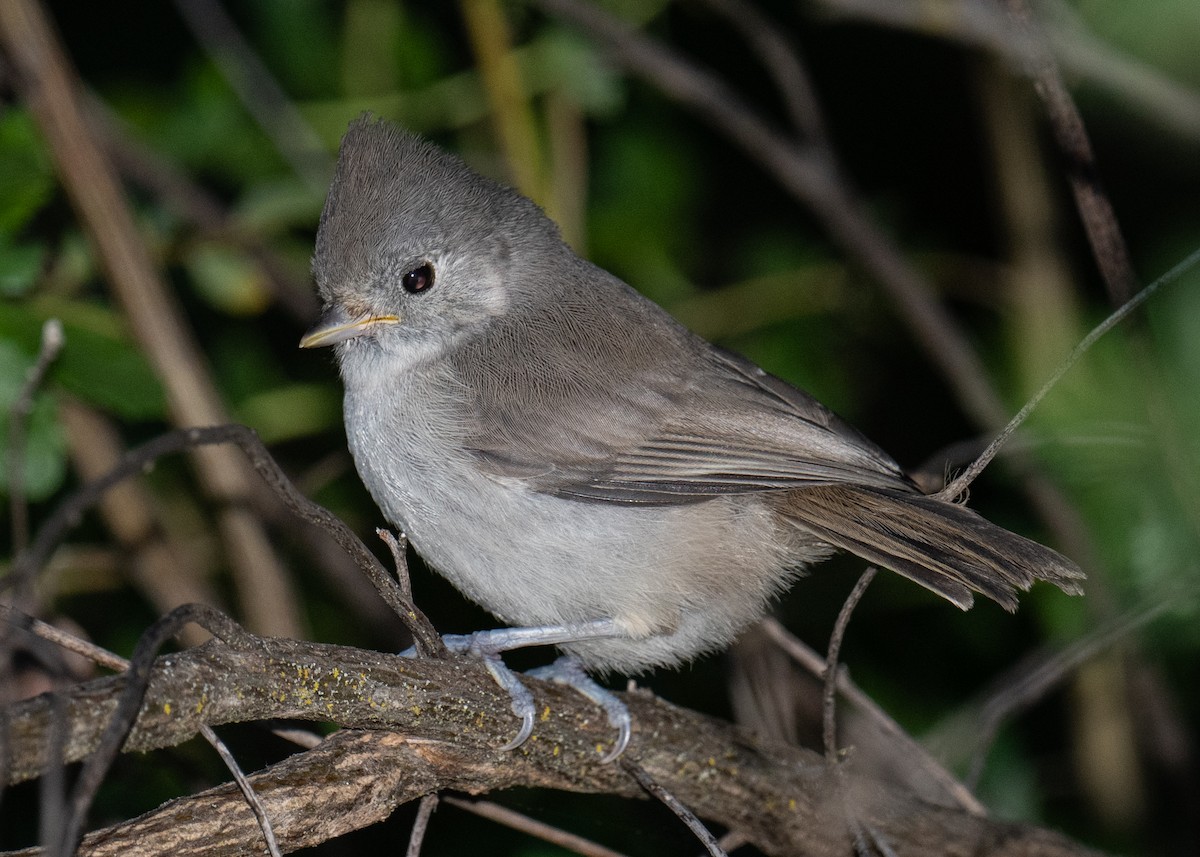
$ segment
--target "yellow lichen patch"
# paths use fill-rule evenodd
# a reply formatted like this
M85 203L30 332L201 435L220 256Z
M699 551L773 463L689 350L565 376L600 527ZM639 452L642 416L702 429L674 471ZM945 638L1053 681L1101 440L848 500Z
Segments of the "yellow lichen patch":
M561 752L561 745L556 744L552 751L552 755L557 758Z
M163 705L163 713L169 716L172 712L172 705L168 702Z
M421 706L417 705L412 705L410 711L416 716L420 716L422 712Z
M788 809L794 812L797 808L797 801L793 798L788 799Z
M605 745L601 743L597 743L595 746L595 750L597 754L601 754L601 755L605 753L606 749Z
M545 706L541 715L541 719L543 722L547 721L550 717L551 711L550 706Z

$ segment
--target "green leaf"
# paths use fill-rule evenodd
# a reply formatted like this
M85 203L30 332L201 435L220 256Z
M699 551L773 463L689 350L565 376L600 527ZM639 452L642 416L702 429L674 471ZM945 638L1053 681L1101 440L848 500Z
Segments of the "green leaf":
M17 297L26 293L34 284L41 270L45 253L45 247L40 243L13 244L4 240L4 236L0 233L0 297Z
M259 268L237 250L224 245L206 243L195 246L185 259L185 265L197 289L210 304L227 313L235 315L252 315L260 313L269 304L270 296Z
M6 109L0 116L0 235L14 232L22 228L29 220L48 200L55 186L55 177L42 149L42 145L28 113L17 109Z
M64 325L65 344L51 371L52 380L79 398L129 420L163 418L166 410L165 395L156 374L136 346L125 333L120 317L105 307L80 301L43 299L33 303L4 303L0 312L0 340L28 354L36 353L43 323L49 318L58 317Z
M291 439L314 436L339 424L341 413L340 395L335 388L327 384L292 384L258 393L243 400L237 408L237 420L257 430L264 443L270 444Z

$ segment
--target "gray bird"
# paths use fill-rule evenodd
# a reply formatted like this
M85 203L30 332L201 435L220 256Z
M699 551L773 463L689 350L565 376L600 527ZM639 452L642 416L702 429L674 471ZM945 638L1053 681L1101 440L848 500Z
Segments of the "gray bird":
M891 458L809 395L693 334L619 279L572 253L549 218L529 199L470 170L461 160L390 124L363 117L349 126L320 223L312 269L326 310L301 346L334 345L345 388L344 414L349 445L360 476L389 522L403 529L424 559L468 597L518 629L487 632L464 643L488 655L520 645L557 644L590 670L631 672L676 663L725 647L804 569L840 548L904 575L966 609L977 591L1011 610L1036 578L1078 594L1082 571L1055 551L1002 529L961 505L922 495ZM583 676L566 663L560 675Z

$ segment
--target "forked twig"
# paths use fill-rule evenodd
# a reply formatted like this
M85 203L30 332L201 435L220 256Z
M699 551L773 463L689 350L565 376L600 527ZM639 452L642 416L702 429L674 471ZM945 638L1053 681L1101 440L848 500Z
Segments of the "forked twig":
M408 539L402 532L398 537L386 529L378 528L376 532L389 548L396 571L395 579L388 578L390 588L395 587L394 598L404 605L406 624L411 629L423 615L414 603L406 554ZM419 657L439 656L446 651L444 644L435 632L436 645L428 636L414 633L414 643Z

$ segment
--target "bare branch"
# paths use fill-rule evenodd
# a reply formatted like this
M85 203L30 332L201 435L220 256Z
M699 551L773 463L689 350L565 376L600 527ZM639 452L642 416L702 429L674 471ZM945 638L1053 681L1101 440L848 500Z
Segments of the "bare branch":
M1113 304L1118 305L1127 302L1137 290L1137 278L1112 205L1100 179L1094 153L1081 116L1063 80L1055 59L1039 38L1026 0L1006 0L1006 5L1020 30L1035 47L1035 55L1029 71L1036 91L1042 100L1056 140L1065 160L1068 179L1096 261Z
M405 857L419 857L427 827L431 816L438 806L439 798L435 793L421 797L417 816L414 823Z
M596 748L606 737L608 725L580 695L549 682L526 681L546 717L539 719L534 735L518 752L497 752L511 730L510 700L478 662L465 658L411 659L348 648L267 638L239 637L237 647L216 643L159 658L150 674L139 717L123 748L138 751L181 743L201 726L285 716L395 732L344 732L251 778L285 851L320 842L387 816L397 804L448 788L476 792L521 785L635 796L640 790L620 767L603 764ZM623 695L635 719L635 749L644 771L702 816L744 834L768 854L843 854L847 839L840 804L829 804L834 787L819 754L758 740L728 724L671 706L642 692ZM1059 836L1033 828L988 820L916 798L909 789L890 786L857 769L853 758L844 765L848 798L863 829L875 829L900 854L954 853L1067 855L1088 853ZM261 835L237 788L228 786L175 802L137 820L85 838L81 854L243 854ZM91 753L131 681L122 675L93 680L61 695L66 713L62 757L74 761ZM52 723L50 702L44 696L13 705L7 710L12 761L9 782L35 777L44 766Z
M988 465L1011 436L1081 357L1101 338L1146 302L1162 288L1174 282L1200 264L1200 249L1196 249L1182 261L1144 288L1115 310L1083 338L1046 381L966 470L941 490L937 496L950 500L960 497L969 485Z

